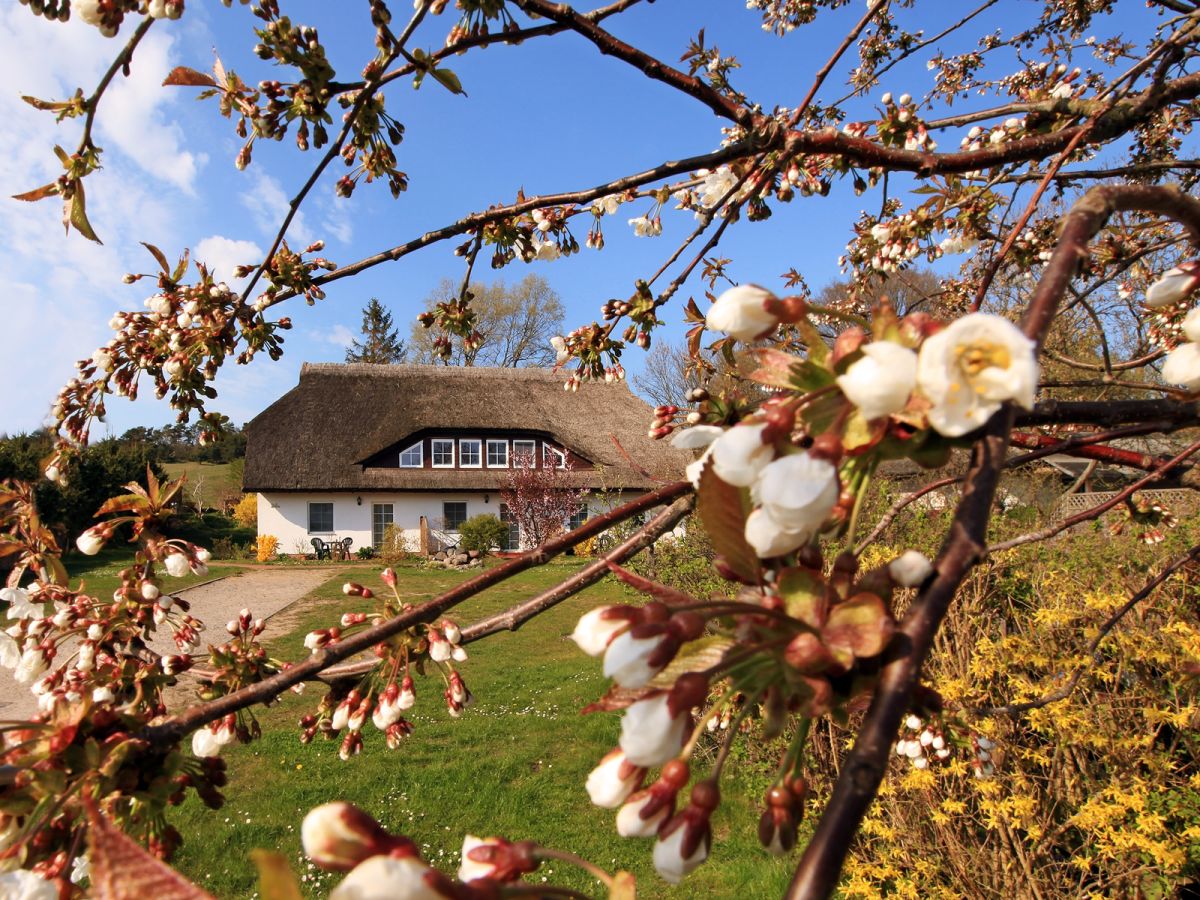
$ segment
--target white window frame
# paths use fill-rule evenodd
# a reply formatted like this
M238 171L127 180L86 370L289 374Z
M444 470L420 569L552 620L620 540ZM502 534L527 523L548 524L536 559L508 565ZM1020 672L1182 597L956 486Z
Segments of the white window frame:
M424 468L423 447L423 441L419 441L402 450L399 455L399 466L402 468ZM410 452L415 448L420 460L417 464L407 463L404 462L404 455Z
M514 467L518 459L523 455L518 452L518 446L523 445L528 447L529 451L527 455L529 462L529 468L537 468L537 440L531 440L519 439L512 441L512 460Z
M459 439L459 468L482 468L484 459L483 442L479 439ZM478 461L472 464L465 462L466 457L463 449L468 445L474 445L476 457Z
M306 505L306 510L307 520L306 525L308 534L335 534L335 504L331 501L309 501ZM312 506L328 506L330 513L329 522L331 526L327 529L312 530L313 521Z
M543 467L566 468L566 453L554 447L547 442L543 442ZM551 466L547 465L552 454L555 459L555 463Z
M509 468L510 455L509 450L509 443L507 439L503 440L496 440L488 439L486 443L485 461L488 468ZM491 448L496 445L504 447L504 464L493 464L491 461Z
M431 440L431 464L433 468L455 468L455 441L452 439L441 439L435 438ZM437 449L439 444L446 445L448 444L450 449L450 463L441 463L437 462Z

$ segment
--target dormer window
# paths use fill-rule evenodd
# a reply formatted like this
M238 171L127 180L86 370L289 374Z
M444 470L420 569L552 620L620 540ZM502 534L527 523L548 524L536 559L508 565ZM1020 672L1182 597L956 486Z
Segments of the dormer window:
M423 467L423 451L422 442L418 442L407 448L401 451L399 466L406 468L419 468Z
M454 440L450 439L433 439L431 442L431 448L432 464L434 468L453 468L455 463L454 456Z
M487 440L487 466L490 468L508 468L508 442L505 440Z
M547 468L565 468L566 464L566 457L565 453L553 447L547 443L543 443L543 466Z
M477 439L463 439L459 441L459 466L465 468L478 468L482 466L482 442Z
M536 442L532 440L513 440L513 462L515 467L532 468L536 466Z

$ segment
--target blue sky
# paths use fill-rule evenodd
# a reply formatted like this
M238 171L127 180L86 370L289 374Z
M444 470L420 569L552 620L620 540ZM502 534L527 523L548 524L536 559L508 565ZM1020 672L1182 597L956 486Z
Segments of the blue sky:
M172 258L186 247L227 274L236 263L256 261L269 243L287 202L317 159L286 143L256 146L253 164L243 173L232 166L240 142L212 102L196 103L194 89L158 87L175 64L208 69L215 47L225 65L253 83L275 73L252 55L251 11L192 0L182 21L157 23L139 49L131 78L118 80L100 107L97 142L105 149L104 169L87 179L90 218L105 246L63 233L57 201L29 204L0 200L0 227L9 238L5 265L7 352L0 356L0 434L41 426L58 387L73 374L73 364L109 338L105 324L117 309L141 309L147 288L122 285L121 274L154 267L138 241L154 242ZM528 194L583 188L672 159L709 151L719 145L721 122L703 107L602 55L581 39L568 35L470 53L451 62L470 96L453 98L430 79L419 92L399 81L386 92L390 112L408 127L398 154L411 186L397 203L382 185L361 185L348 202L332 195L342 165L334 163L289 233L294 246L323 237L330 259L345 264L494 203L510 202L520 187ZM0 7L0 113L9 125L0 136L0 196L8 197L56 177L55 142L72 149L78 140L78 122L61 125L19 101L20 93L54 100L93 86L121 45L80 22L48 23L14 2ZM709 40L744 63L734 82L765 106L798 103L816 70L863 8L858 2L782 39L763 33L759 16L734 0L660 0L609 21L615 33L673 63L702 26ZM295 300L283 309L295 321L282 362L225 367L213 407L243 423L294 384L302 361L340 361L367 299L375 295L392 309L403 331L440 279L462 275L448 242L330 286L328 299L310 308ZM846 185L827 197L776 205L772 220L732 227L719 255L735 258L734 277L779 288L781 274L795 265L816 290L837 275L836 263L861 205L878 205L878 193L857 199ZM595 319L605 299L628 296L636 278L655 270L694 225L691 213L668 211L660 239L636 239L624 221L650 207L646 200L605 221L607 249L531 266L562 295L569 328ZM360 67L371 37L363 3L284 3L293 20L318 26L340 76L348 78ZM148 398L132 403L114 399L96 436L174 420L167 406ZM892 71L875 92L922 92L930 51ZM453 21L450 13L426 21L414 46L438 47ZM528 270L519 262L496 274L482 264L476 275L518 281ZM959 3L926 4L931 19L961 15ZM821 93L824 100L843 94L845 66ZM665 315L681 335L679 301ZM640 351L627 352L627 369L638 371ZM678 299L703 290L694 276ZM395 0L396 15L407 14L407 3Z

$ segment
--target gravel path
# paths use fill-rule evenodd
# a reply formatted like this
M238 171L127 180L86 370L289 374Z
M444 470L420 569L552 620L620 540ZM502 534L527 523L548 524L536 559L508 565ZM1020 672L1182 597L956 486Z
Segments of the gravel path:
M180 591L178 595L188 600L192 604L191 614L205 623L209 628L202 636L202 647L206 647L205 637L220 643L226 622L236 617L241 608L248 608L256 618L269 618L319 586L336 573L334 569L304 569L264 568L246 571ZM28 688L17 683L9 670L0 668L0 719L15 720L27 719L36 712L36 702ZM168 630L150 644L156 651L173 653L177 651Z

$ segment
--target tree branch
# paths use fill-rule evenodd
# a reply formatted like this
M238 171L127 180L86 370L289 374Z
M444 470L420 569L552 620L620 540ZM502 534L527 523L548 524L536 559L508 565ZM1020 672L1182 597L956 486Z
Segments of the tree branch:
M193 730L233 712L273 698L293 685L316 677L319 672L415 625L430 621L459 603L525 570L544 563L583 540L599 534L623 520L691 492L691 483L684 481L663 486L584 523L580 528L560 536L497 567L486 571L439 596L385 621L356 633L311 655L306 659L262 681L212 701L195 705L179 714L144 728L139 736L153 743L172 743Z

